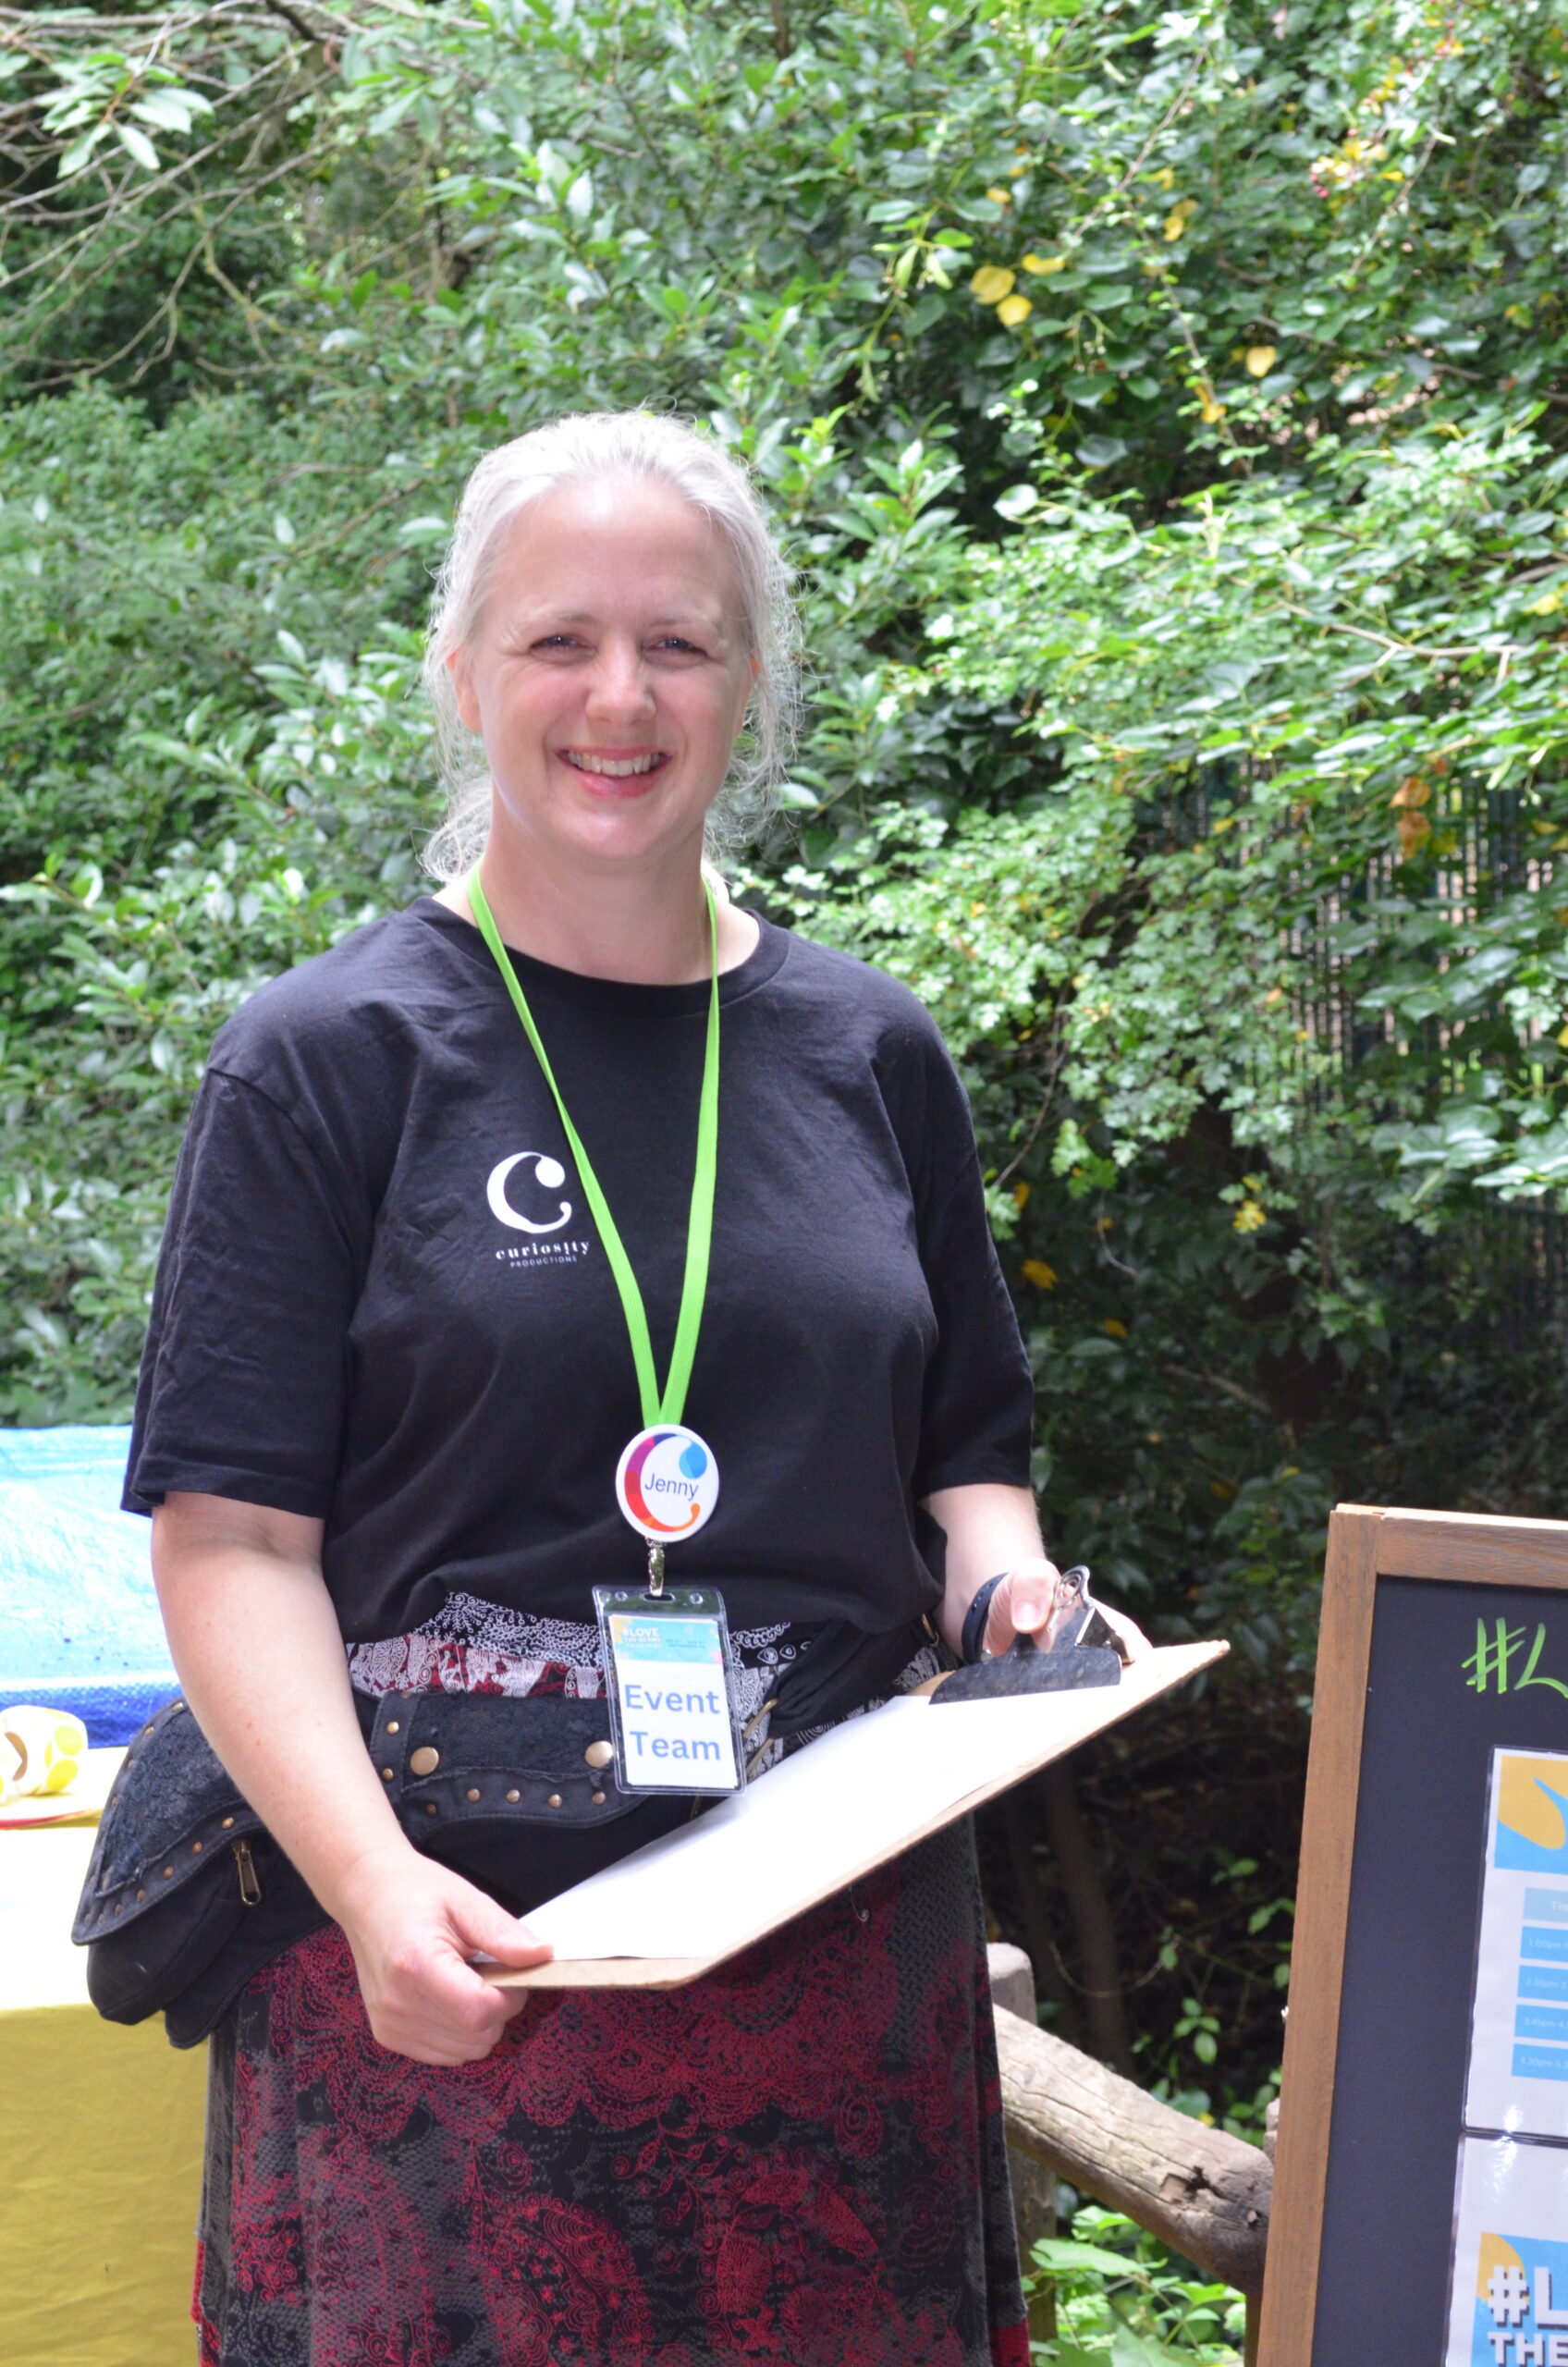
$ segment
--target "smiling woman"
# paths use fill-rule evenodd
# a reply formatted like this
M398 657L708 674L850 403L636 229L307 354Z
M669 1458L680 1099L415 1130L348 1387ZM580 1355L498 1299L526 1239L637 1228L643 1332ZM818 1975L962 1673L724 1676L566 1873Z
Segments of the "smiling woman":
M1049 1577L1027 1484L1032 1383L990 1239L965 1097L929 1016L901 987L730 905L703 866L715 806L774 769L790 700L784 572L744 476L692 430L640 415L565 421L488 456L466 494L432 630L428 673L459 777L441 889L260 990L217 1038L181 1158L144 1364L126 1500L154 1516L154 1567L177 1665L199 1729L311 1891L320 1928L266 1946L260 1903L232 1985L210 1974L213 2079L198 2304L205 2367L337 2367L350 2358L458 2367L570 2357L587 2367L1024 2367L978 1886L968 1835L945 1834L680 1994L497 1990L473 1958L530 1967L548 1956L520 1917L699 1806L854 1711L931 1674L985 1585L992 1648L1040 1623ZM668 1547L717 1727L675 1791L619 1756L637 1660L607 1605L654 1602ZM459 751L484 751L483 792L463 789Z
M558 420L485 456L470 478L436 592L424 669L450 801L447 822L432 841L428 861L437 875L450 879L467 872L484 847L491 818L491 764L482 728L461 692L459 657L482 644L492 592L498 580L523 588L543 579L527 564L515 575L508 529L562 489L621 518L630 533L627 502L632 493L648 495L668 518L671 500L683 509L681 541L704 523L721 558L728 596L716 617L712 574L704 574L694 617L688 619L677 595L668 614L639 586L642 629L679 642L688 622L720 627L748 660L751 679L742 710L746 730L727 752L707 833L715 844L754 828L780 775L795 721L797 623L786 569L748 482L717 448L671 420L636 411ZM545 621L546 632L572 628L586 619L572 614ZM628 590L624 580L609 587L613 597Z
M582 949L568 915L582 888L590 892L596 927L609 901L645 910L650 882L658 882L657 904L673 909L680 884L700 862L710 812L724 784L759 668L727 540L707 517L668 484L637 477L560 485L534 501L502 528L488 595L447 662L459 717L486 750L491 817L484 861L486 892L512 910L532 950L570 968ZM720 968L731 967L755 946L756 931L727 909L721 920ZM705 970L704 918L686 901L693 978ZM636 978L643 950L629 937L616 975ZM453 882L442 900L466 913L465 890Z

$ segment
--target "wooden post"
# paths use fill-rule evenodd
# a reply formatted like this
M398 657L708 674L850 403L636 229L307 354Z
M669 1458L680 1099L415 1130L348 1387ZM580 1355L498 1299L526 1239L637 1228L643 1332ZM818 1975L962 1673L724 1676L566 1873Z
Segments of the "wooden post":
M1028 2271L1034 2244L1057 2233L1056 2173L1050 2166L1011 2143L1011 2127L1009 2123L1009 2165L1020 2265ZM1036 2028L1036 2003L1033 1966L1025 1951L1009 1944L992 1944L986 1950L994 2006ZM1054 2280L1046 2279L1035 2288L1027 2306L1030 2340L1040 2343L1053 2339L1057 2331Z
M1261 2294L1272 2188L1272 2165L1261 2149L1192 2119L998 2005L996 2024L1008 2140L1014 2158L1021 2152L1110 2208L1123 2213L1194 2263L1207 2275L1230 2282L1255 2304Z

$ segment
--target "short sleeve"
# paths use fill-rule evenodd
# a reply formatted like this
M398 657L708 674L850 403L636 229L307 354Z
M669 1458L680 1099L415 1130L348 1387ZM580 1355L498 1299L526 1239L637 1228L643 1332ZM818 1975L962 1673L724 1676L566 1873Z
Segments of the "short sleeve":
M346 1407L349 1331L364 1255L354 1214L313 1147L291 1118L257 1087L233 1075L210 1071L197 1097L176 1176L141 1369L124 1497L125 1508L148 1514L176 1490L204 1492L325 1519L330 1509L339 1465Z
M1035 1392L1033 1376L989 1227L968 1099L950 1060L934 1031L923 1061L917 1144L912 1166L922 1263L937 1323L937 1343L926 1368L915 1493L920 1499L947 1487L982 1483L1029 1486Z

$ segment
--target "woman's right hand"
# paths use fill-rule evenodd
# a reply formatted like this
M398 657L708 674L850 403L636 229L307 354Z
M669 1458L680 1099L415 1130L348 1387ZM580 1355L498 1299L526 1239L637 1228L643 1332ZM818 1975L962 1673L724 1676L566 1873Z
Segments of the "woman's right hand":
M448 2066L482 2060L490 2054L506 2024L525 2004L528 1992L490 1986L471 1959L480 1950L507 1968L522 1968L549 1960L552 1949L472 1883L400 1842L362 1853L340 1877L331 1907L349 1943L373 2035L384 2047L424 2064Z
M387 2048L433 2066L483 2060L527 1993L490 1987L471 1961L480 1950L510 1968L547 1961L553 1950L464 1878L417 1854L401 1831L361 1735L337 1613L320 1569L323 1521L213 1495L172 1492L153 1516L153 1570L175 1662L193 1714L229 1774L350 1943L374 2036ZM280 1701L289 1705L287 1727L273 1711Z

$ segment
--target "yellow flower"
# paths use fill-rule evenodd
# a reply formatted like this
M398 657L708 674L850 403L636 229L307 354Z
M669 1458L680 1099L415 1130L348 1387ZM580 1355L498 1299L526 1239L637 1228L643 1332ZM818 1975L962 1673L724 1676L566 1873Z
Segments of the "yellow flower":
M1103 1328L1106 1333L1115 1338L1125 1339L1130 1336L1128 1327L1117 1318L1112 1318L1104 1319Z
M1211 389L1200 385L1197 390L1199 397L1201 420L1207 424L1215 424L1225 417L1225 406L1215 399Z
M1048 276L1060 272L1066 267L1067 258L1063 255L1042 256L1032 251L1024 254L1022 260L1022 268L1035 276Z
M1051 1290L1055 1288L1058 1277L1054 1269L1045 1261L1038 1259L1023 1260L1021 1270L1023 1279L1041 1290Z
M987 264L975 271L969 283L972 290L983 304L998 304L1012 291L1017 276L1011 269Z
M1011 203L1011 192L998 186L991 186L986 192L988 199L998 205L1006 206Z
M1013 1186L1011 1195L1015 1207L1021 1210L1027 1206L1031 1194L1032 1187L1028 1180L1022 1180Z
M1192 215L1198 210L1197 202L1189 198L1178 202L1165 218L1163 225L1163 236L1168 242L1173 242L1182 236Z
M1272 369L1277 359L1277 349L1269 345L1256 345L1246 349L1244 362L1247 373L1256 380L1267 376Z
M1233 1229L1243 1234L1251 1233L1261 1228L1268 1221L1266 1209L1256 1200L1245 1199L1239 1207L1233 1220Z
M1154 183L1162 188L1168 192L1173 188L1175 177L1174 169L1169 166L1152 172L1149 177Z
M997 314L999 321L1010 329L1019 326L1032 314L1034 307L1032 301L1020 294L1010 294L997 305Z
M1560 590L1554 589L1528 606L1525 613L1542 616L1548 616L1556 612L1563 604Z

